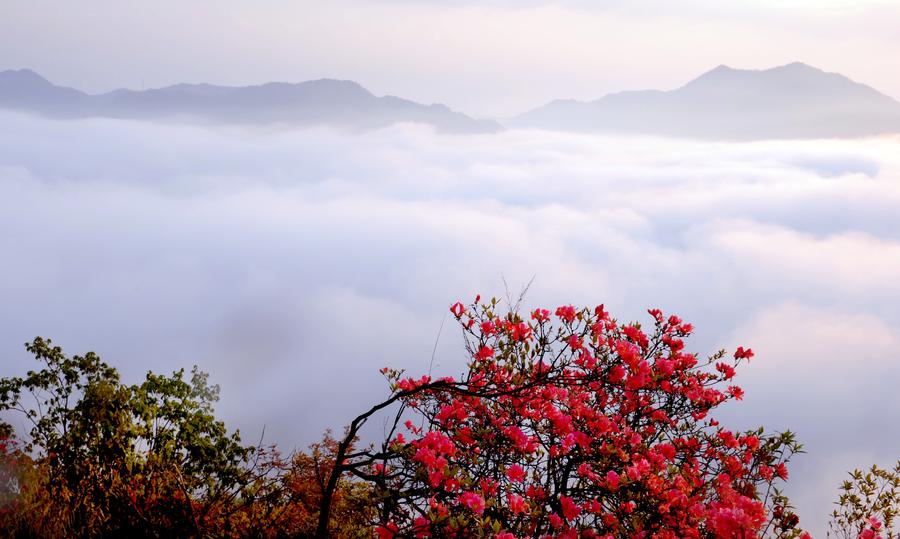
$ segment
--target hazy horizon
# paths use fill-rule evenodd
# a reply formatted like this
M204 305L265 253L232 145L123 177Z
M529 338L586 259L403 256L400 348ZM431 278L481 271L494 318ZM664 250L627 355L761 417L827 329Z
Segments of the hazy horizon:
M101 0L70 2L6 0L0 24L0 69L31 68L60 84L96 93L120 88L140 89L186 82L243 86L268 81L296 82L321 78L352 79L380 95L400 95L422 103L438 102L477 117L502 118L534 108L557 98L594 99L617 91L653 88L668 90L717 65L756 69L802 61L872 86L896 98L900 97L900 45L895 37L900 20L900 5L889 1L735 1L711 4L697 0L675 4L656 0L587 2L582 0L416 2L395 0L278 3L270 0L248 4L239 1L186 3L167 0L136 6Z
M0 108L68 119L93 117L248 125L277 125L285 128L329 126L356 131L381 128L400 123L428 124L439 131L466 134L494 132L507 128L535 128L561 131L692 138L711 140L749 140L831 138L853 138L900 133L900 103L868 85L798 62L761 70L740 70L721 65L700 75L673 91L654 90L621 92L592 101L557 100L502 122L476 119L440 104L426 105L396 96L377 96L354 81L322 79L294 84L277 83L237 87L181 84L143 91L119 90L103 94L88 94L76 89L58 86L29 69L0 71Z
M92 96L98 96L121 90L128 90L140 92L175 88L183 85L202 86L207 85L225 88L239 88L256 87L274 83L299 84L322 81L351 82L371 91L363 82L348 77L317 77L300 80L279 79L252 81L241 84L217 84L207 81L198 81L194 82L178 81L162 86L134 88L121 85L102 90L91 91L84 88L63 84L28 66L12 67L4 68L0 67L0 71L26 71L34 73L56 86L71 88ZM700 77L721 68L725 68L737 71L763 72L798 64L808 66L828 74L847 75L819 66L810 64L798 59L782 64L748 68L721 64L712 65L698 73L686 74L683 82L670 88L653 87L629 88L583 99L576 99L566 96L555 97L533 107L509 113L505 116L491 115L482 118L506 121L515 116L532 111L550 103L569 100L581 102L589 102L623 93L642 92L647 90L668 92L680 89ZM847 77L854 82L867 86L900 103L898 97L886 93L870 84ZM373 92L377 97L395 97L406 98L402 95L387 93L380 94ZM436 101L425 99L420 104L447 104ZM464 109L456 112L467 113ZM473 117L479 116L468 114Z

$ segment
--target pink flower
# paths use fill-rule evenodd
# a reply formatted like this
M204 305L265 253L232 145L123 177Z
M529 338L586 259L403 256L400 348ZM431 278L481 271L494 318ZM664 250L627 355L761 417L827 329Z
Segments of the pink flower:
M613 491L617 490L619 486L620 476L614 471L610 470L606 475L607 483L608 488Z
M870 516L867 520L868 523L871 528L875 530L879 530L881 528L882 524L876 517L872 516Z
M526 512L527 508L524 498L516 494L508 493L507 496L507 500L510 511L514 514L517 514Z
M524 481L525 477L525 471L519 464L514 464L509 466L506 472L506 474L510 481L519 482Z
M556 529L563 527L563 520L558 514L553 513L549 515L549 521L551 526Z
M473 492L464 492L458 496L459 502L473 512L477 514L483 513L485 506L484 499L479 495Z

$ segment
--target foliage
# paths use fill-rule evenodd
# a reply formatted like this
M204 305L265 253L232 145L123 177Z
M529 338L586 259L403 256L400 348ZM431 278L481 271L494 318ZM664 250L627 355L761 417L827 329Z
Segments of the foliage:
M302 525L298 527L303 536L312 536L315 532L326 482L334 467L339 442L332 437L330 433L326 433L322 441L311 445L308 452L294 455L290 474L284 479L295 502L292 506L295 511L303 515ZM336 495L332 501L334 509L331 514L332 532L335 537L348 538L371 538L372 530L368 523L374 517L372 499L372 492L368 485L342 478L337 486Z
M43 366L22 376L0 379L0 412L17 413L29 426L18 441L10 425L0 421L0 537L217 537L252 538L311 537L315 531L324 484L334 464L337 442L327 433L322 442L284 458L275 447L243 446L237 432L229 434L223 423L215 418L213 407L220 389L209 383L207 375L194 368L188 379L182 369L169 376L148 373L140 384L125 386L117 371L92 353L68 357L48 340L38 338L25 346ZM341 537L371 537L371 527L363 524L372 518L369 491L363 484L340 481L333 497L333 525Z
M61 505L53 517L87 537L114 532L138 535L158 527L186 535L195 533L218 501L234 494L246 460L252 450L241 445L238 433L229 435L212 413L212 404L218 397L218 387L208 385L206 375L194 369L190 381L185 381L183 369L168 377L148 373L143 383L129 387L121 383L118 372L92 353L69 357L47 340L38 338L25 346L44 367L25 376L0 379L0 410L19 412L30 423L23 449L35 459L34 479L45 496L31 495L42 507Z
M461 378L412 378L386 368L393 395L350 424L350 436L375 412L393 404L399 405L388 439L376 450L338 452L342 463L333 475L349 473L373 485L379 509L375 527L380 537L563 537L795 537L801 535L796 517L774 485L787 477L786 460L801 449L791 433L767 434L761 429L736 433L720 425L709 413L727 400L740 400L743 392L731 382L737 366L753 357L752 350L739 348L729 360L722 351L703 361L683 348L692 327L676 317L652 309L653 329L647 334L639 324L620 325L600 306L593 310L562 306L554 312L536 309L527 320L515 312L496 314L497 300L482 304L478 298L467 308L458 302L450 309L463 327L471 360ZM327 522L323 522L318 536L325 537Z
M724 402L741 400L744 392L733 382L737 369L753 357L752 350L739 347L731 356L721 351L704 360L684 349L692 325L651 309L651 325L620 324L603 309L536 309L527 318L516 312L498 313L496 299L483 304L478 297L469 307L456 303L450 310L463 328L470 361L459 378L406 377L402 371L383 369L391 388L390 396L353 420L339 440L327 432L321 441L285 456L274 446L246 446L213 415L219 391L200 370L160 375L149 372L139 385L123 385L118 372L93 353L70 357L41 337L25 345L42 367L21 377L0 378L0 418L23 417L27 428L19 433L0 419L0 537L214 537L271 539L291 537L405 537L700 538L807 537L788 501L775 487L787 478L787 461L802 449L791 432L767 433L762 427L739 433L720 424L713 414ZM900 502L900 463L892 470L854 471L843 486L828 535L842 538L895 539L894 524ZM393 418L383 443L357 448L359 432L369 419L390 409Z
M19 501L18 496L20 486L24 480L23 473L27 466L27 456L21 452L12 436L12 428L7 424L0 421L0 519L15 511Z
M900 535L895 531L894 522L900 510L900 460L893 469L882 469L875 465L865 471L857 469L849 473L850 479L844 481L840 489L841 493L836 503L838 507L833 511L828 533L829 537L873 539L877 538L890 539L897 539Z

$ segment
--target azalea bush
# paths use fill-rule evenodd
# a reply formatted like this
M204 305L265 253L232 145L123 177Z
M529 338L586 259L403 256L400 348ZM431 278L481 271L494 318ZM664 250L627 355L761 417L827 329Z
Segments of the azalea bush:
M361 452L340 445L331 481L348 474L373 486L378 511L373 524L379 537L490 537L505 539L530 537L587 538L594 537L729 538L801 536L797 517L776 485L788 477L786 462L800 447L790 432L768 434L762 428L739 433L717 422L713 410L744 395L734 381L736 370L754 356L751 349L739 348L731 355L721 351L704 360L686 350L685 341L694 328L680 319L651 309L648 324L620 324L601 306L591 309L563 306L553 310L537 309L527 315L499 311L497 299L482 303L478 297L471 305L456 304L450 309L463 328L470 362L460 378L410 377L399 371L384 368L392 395L349 424L348 441L375 414L396 406L386 441ZM328 495L327 491L317 536L328 537Z

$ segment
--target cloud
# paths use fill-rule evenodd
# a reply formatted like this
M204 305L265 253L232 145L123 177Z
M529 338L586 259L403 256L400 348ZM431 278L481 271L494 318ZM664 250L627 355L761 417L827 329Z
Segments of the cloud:
M308 444L327 427L337 427L386 392L378 368L391 364L413 372L460 372L464 361L458 329L445 319L449 303L481 293L504 296L504 278L514 293L535 276L527 302L540 305L605 303L620 318L633 320L655 305L693 321L698 329L690 348L702 354L741 344L759 351L743 377L748 399L733 420L798 430L809 454L800 457L793 478L815 530L834 492L815 482L896 452L898 441L881 419L900 413L900 401L886 384L900 377L894 357L900 324L900 234L895 214L900 198L900 139L726 143L589 136L529 131L473 136L439 135L419 126L401 126L353 136L328 130L259 130L100 120L61 122L3 113L0 117L0 299L0 376L22 371L28 364L20 344L37 335L50 336L72 353L94 349L134 381L148 368L163 372L198 362L223 387L222 416L254 440L265 422L267 437L288 446Z
M766 426L795 431L809 452L799 458L788 490L800 513L810 523L825 523L836 496L836 488L850 470L876 464L889 467L897 460L900 434L888 426L886 418L899 416L900 405L895 389L900 369L896 357L900 336L895 322L868 312L859 312L845 305L825 309L790 301L763 309L734 331L734 338L751 342L760 359L745 371L742 384L755 389L746 396L744 406L771 420ZM750 427L760 424L758 418L739 413L736 406L731 412L733 419Z

